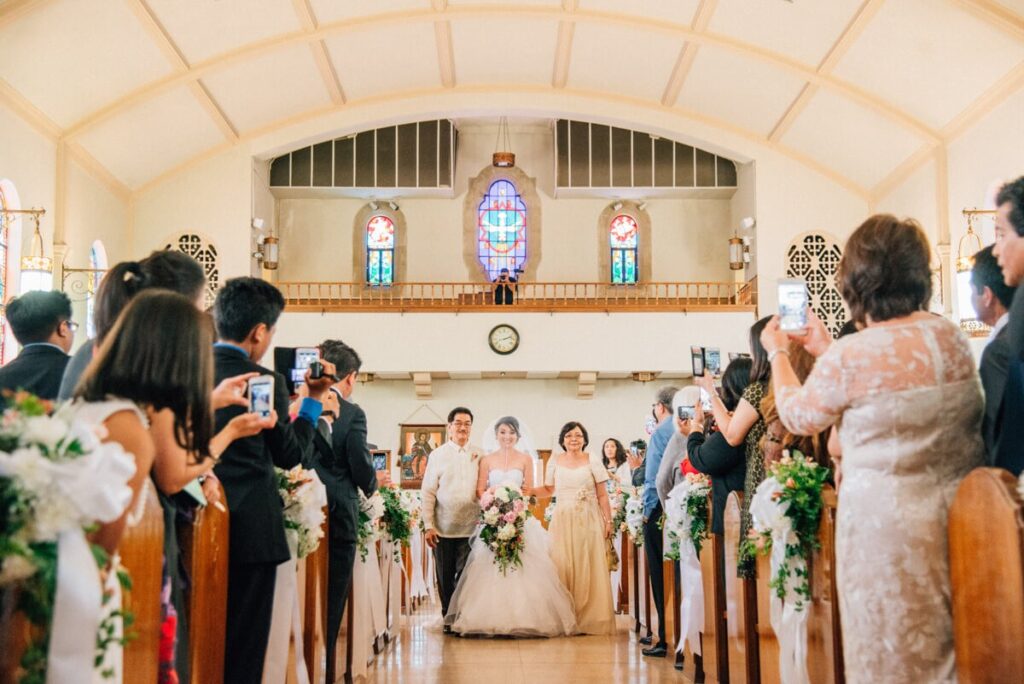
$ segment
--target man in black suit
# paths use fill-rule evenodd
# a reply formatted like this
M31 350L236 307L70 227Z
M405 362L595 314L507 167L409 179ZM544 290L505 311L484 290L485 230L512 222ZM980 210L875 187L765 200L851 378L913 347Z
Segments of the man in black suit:
M377 477L367 445L367 421L363 409L350 401L362 361L355 350L339 340L327 340L320 345L322 359L334 365L339 380L330 389L339 396L339 412L332 422L329 442L318 433L312 464L326 487L329 507L329 547L327 605L328 674L333 673L337 638L351 581L355 557L359 516L359 490L369 497L377 487Z
M1005 284L1017 288L1010 310L1006 333L1009 351L1006 381L999 413L994 464L1019 475L1024 468L1024 288L1018 287L1024 279L1024 176L1004 185L998 194L995 230L996 239L993 252L1002 270Z
M306 376L309 397L303 400L297 420L288 423L288 396L284 377L257 364L270 347L279 315L286 304L275 286L256 278L237 278L228 280L218 292L213 310L219 339L214 351L216 382L246 373L274 376L275 426L255 436L236 440L223 453L214 470L224 486L230 514L229 575L224 678L225 683L251 684L260 682L269 635L277 566L290 558L274 467L291 468L308 459L322 407L321 400L332 382L328 376L316 381ZM219 431L246 408L235 406L216 411L216 427ZM325 362L325 376L333 373L333 366Z
M971 277L971 302L980 321L993 328L991 337L982 354L979 367L986 403L982 427L986 450L987 462L991 465L995 458L995 446L998 439L998 417L1008 373L1010 350L1006 325L1009 319L1008 310L1012 302L1016 288L1006 285L1002 272L993 254L993 247L989 245L975 254Z
M71 319L72 313L71 302L65 293L57 291L33 291L13 299L7 304L6 315L15 338L23 348L19 356L0 369L0 390L24 390L47 400L57 399L63 373L70 359L69 353L74 339L74 333L78 326Z

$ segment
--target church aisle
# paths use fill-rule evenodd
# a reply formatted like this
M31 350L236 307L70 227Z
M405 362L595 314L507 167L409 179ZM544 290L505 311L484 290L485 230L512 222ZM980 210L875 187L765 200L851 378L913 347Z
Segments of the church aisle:
M379 655L367 681L376 684L467 683L494 684L594 682L630 684L670 682L690 684L689 680L673 668L671 659L644 659L631 628L632 618L619 616L621 631L614 637L580 637L549 639L477 639L443 636L435 624L438 616L427 606L423 612L413 615L402 627L400 639Z

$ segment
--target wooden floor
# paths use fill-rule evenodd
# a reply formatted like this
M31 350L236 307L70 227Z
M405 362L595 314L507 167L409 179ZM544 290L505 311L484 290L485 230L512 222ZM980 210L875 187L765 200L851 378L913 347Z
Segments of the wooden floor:
M428 605L409 618L404 618L400 639L390 644L376 659L368 674L368 681L375 684L402 683L495 684L592 682L632 684L668 682L692 684L681 672L674 670L670 658L654 659L642 657L635 633L631 632L632 619L620 615L620 633L609 637L579 637L552 639L474 639L443 635L438 626L438 609Z

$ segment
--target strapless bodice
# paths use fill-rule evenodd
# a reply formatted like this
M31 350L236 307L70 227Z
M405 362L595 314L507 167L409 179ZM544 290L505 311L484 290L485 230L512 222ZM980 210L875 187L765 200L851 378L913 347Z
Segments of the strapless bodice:
M492 469L488 472L488 488L503 484L512 484L521 489L525 479L524 472L517 468L507 469Z

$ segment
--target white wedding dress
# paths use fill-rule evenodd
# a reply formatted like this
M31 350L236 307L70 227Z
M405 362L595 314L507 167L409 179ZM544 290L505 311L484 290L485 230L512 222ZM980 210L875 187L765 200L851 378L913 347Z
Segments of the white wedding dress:
M525 523L522 567L509 569L504 576L494 561L493 553L478 536L474 536L466 565L450 603L446 624L457 634L484 636L550 637L573 635L576 631L575 613L571 596L561 583L555 567L550 558L547 533L537 519L530 517ZM488 487L509 483L521 488L524 481L524 472L518 469L505 470L493 469L488 474Z

